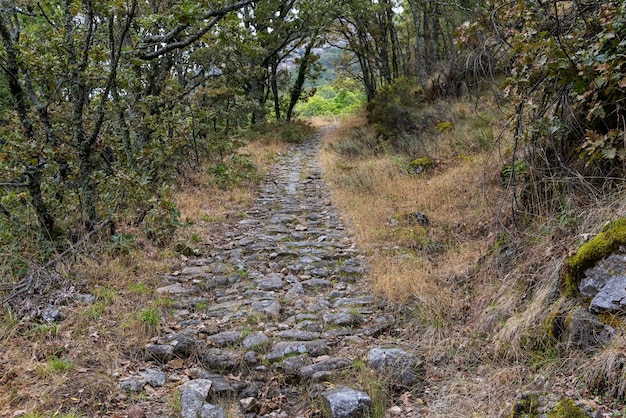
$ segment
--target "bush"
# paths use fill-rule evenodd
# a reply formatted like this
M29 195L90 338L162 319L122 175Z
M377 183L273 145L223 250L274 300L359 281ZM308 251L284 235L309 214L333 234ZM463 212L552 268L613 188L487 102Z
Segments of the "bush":
M379 133L387 138L396 136L403 132L415 131L419 128L417 111L423 105L425 97L422 89L417 82L403 78L399 78L392 83L382 87L377 91L376 96L367 106L368 114L368 121L372 124L376 125Z
M259 180L256 166L247 155L235 155L227 160L218 163L209 168L210 173L214 175L214 180L218 187L225 190L250 182L256 182Z
M373 155L379 151L379 142L377 136L367 127L356 127L351 129L347 138L344 138L331 146L334 151L343 156L351 158L358 158L367 157Z

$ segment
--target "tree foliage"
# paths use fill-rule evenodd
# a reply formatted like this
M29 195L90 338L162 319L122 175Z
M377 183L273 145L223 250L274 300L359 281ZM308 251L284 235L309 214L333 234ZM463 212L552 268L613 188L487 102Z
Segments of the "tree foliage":
M513 7L503 2L495 2L493 12L493 25L501 43L508 51L507 59L512 63L511 75L505 85L505 91L515 103L517 152L511 158L526 160L529 166L526 189L520 196L520 203L532 211L559 210L567 196L572 196L571 191L584 190L587 196L594 195L596 186L604 187L608 179L622 176L626 158L623 137L626 124L624 102L626 90L626 80L623 65L626 46L626 7L622 1L599 1L587 2L516 2Z

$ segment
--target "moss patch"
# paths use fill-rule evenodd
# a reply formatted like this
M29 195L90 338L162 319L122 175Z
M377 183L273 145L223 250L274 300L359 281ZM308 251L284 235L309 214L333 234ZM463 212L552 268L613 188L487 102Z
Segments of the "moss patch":
M588 416L584 409L576 405L572 399L561 399L555 406L548 414L548 418L587 418Z
M626 243L626 218L621 218L607 224L597 236L579 248L578 252L565 260L561 274L561 283L567 296L575 296L578 292L578 286L581 278L584 271L592 267L599 261L618 251L620 247Z
M538 412L539 403L539 399L537 394L525 394L520 400L516 402L508 418L534 418L539 416L539 410Z

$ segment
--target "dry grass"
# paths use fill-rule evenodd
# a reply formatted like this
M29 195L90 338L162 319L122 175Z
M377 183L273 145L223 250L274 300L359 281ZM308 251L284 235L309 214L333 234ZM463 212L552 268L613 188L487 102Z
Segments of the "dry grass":
M334 201L344 215L358 244L366 254L373 288L378 295L400 306L402 336L428 358L427 383L423 396L426 403L419 408L423 415L431 417L508 416L514 403L525 393L548 390L554 394L585 400L586 387L624 398L623 370L626 363L623 338L618 339L607 350L599 350L590 360L587 353L565 349L552 339L548 330L550 317L573 302L554 298L561 261L582 243L582 234L597 232L606 220L624 215L626 198L620 194L584 207L573 207L545 220L536 219L525 229L510 227L507 219L510 209L500 176L509 139L506 135L495 138L507 122L501 114L486 107L477 108L475 104L457 102L447 104L452 119L441 130L421 139L420 155L435 160L435 167L417 176L406 173L406 157L371 148L371 137L366 151L341 154L341 143L345 138L356 139L352 131L367 124L363 116L348 118L327 138L322 157L326 178L331 186ZM393 222L401 214L424 211L430 222L426 225Z

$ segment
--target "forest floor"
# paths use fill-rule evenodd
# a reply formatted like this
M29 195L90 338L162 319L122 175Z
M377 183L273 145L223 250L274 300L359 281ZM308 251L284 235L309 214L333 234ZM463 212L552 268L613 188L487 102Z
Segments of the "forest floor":
M16 309L6 314L0 332L0 417L172 417L177 416L286 417L344 416L342 410L377 417L507 417L530 397L546 411L564 397L592 407L603 416L620 416L620 407L609 398L586 392L579 378L585 355L564 355L546 349L529 358L523 346L533 321L534 299L550 291L553 280L537 281L536 276L556 269L575 241L553 233L535 234L533 248L496 251L505 211L500 173L502 162L493 150L505 146L484 132L501 130L503 122L490 111L468 102L449 105L455 122L441 126L423 146L423 153L433 161L423 170L406 170L411 162L391 153L345 152L345 141L364 134L362 118L348 119L290 148L274 144L251 145L246 151L255 154L268 176L256 192L243 188L228 192L204 186L202 178L191 182L177 197L184 223L177 245L162 250L142 241L117 242L106 254L83 250L75 255L82 267L67 274L60 266L55 269L56 286L23 299L24 313L28 306L57 306L60 314L54 321L41 321L41 310L26 318ZM514 326L506 319L517 316Z

